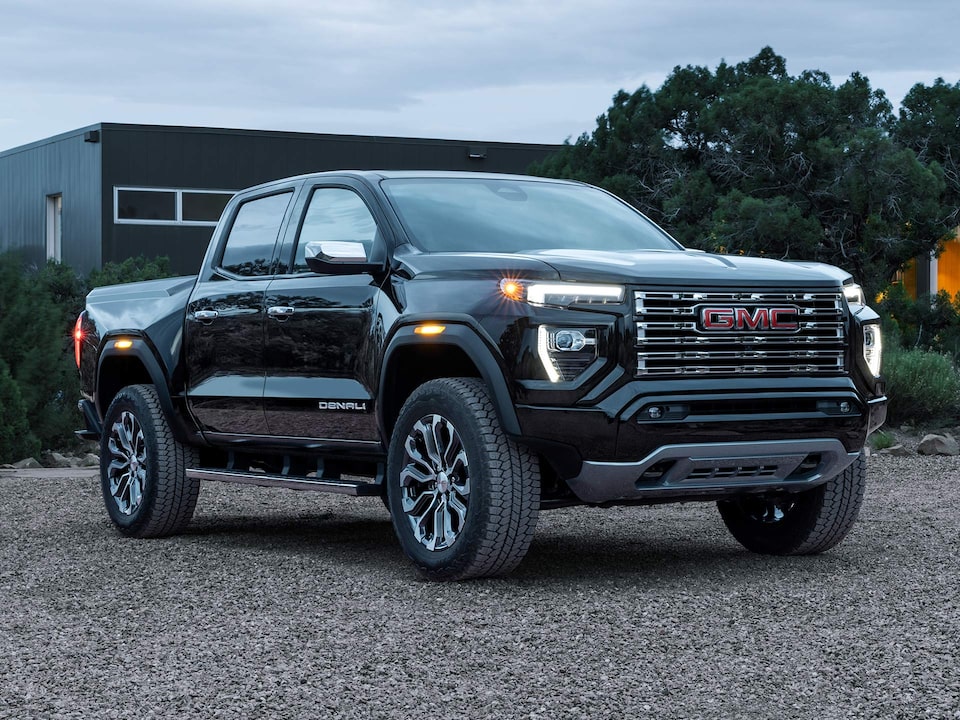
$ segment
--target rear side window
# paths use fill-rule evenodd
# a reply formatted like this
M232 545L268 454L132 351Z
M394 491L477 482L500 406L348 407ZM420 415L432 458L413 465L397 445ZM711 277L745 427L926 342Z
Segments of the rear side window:
M236 275L247 277L257 277L274 274L271 265L274 248L292 192L285 192L244 202L237 213L227 239L220 265L225 270Z

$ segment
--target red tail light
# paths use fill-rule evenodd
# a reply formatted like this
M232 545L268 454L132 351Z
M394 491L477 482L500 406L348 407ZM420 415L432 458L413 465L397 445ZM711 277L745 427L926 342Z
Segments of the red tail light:
M75 359L77 367L80 368L81 352L81 347L84 336L82 325L83 316L82 313L78 317L75 326L73 335L74 339L75 353Z

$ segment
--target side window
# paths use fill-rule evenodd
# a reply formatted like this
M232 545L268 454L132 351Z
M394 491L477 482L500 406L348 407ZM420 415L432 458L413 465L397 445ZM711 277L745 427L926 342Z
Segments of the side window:
M306 243L320 241L348 241L364 243L368 259L377 233L376 223L365 203L355 192L342 188L318 188L312 194L301 229L294 262L293 272L303 272L310 271L304 260Z
M240 276L251 277L265 276L273 273L270 263L286 209L293 192L285 192L245 202L240 207L229 233L220 264L223 269Z

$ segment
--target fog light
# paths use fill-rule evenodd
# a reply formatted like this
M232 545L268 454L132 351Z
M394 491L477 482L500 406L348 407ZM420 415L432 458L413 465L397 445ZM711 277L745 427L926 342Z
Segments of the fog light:
M655 406L648 409L648 416L652 419L658 419L662 417L662 411L660 407Z
M850 412L851 408L850 403L846 401L842 401L839 405L840 412L846 414Z
M597 330L590 328L558 328L541 325L538 329L538 353L547 376L551 382L568 382L575 379L597 358Z
M577 352L583 349L587 343L587 339L581 331L577 330L561 330L556 332L554 339L555 345L557 350L567 352Z

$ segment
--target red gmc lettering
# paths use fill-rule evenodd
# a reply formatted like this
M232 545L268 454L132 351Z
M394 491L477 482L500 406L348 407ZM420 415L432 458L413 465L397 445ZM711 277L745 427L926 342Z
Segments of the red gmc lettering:
M796 320L796 308L771 308L769 312L770 324L771 328L785 330L797 330L799 326ZM791 319L780 319L789 317Z
M732 329L734 324L734 312L732 308L704 308L702 311L702 322L704 329L713 330Z
M701 322L703 330L797 330L799 326L796 320L797 310L792 307L764 308L756 308L752 309L744 307L712 308L701 308Z
M752 313L748 308L736 308L736 322L735 324L738 329L766 329L770 327L769 311L765 308L756 308Z

